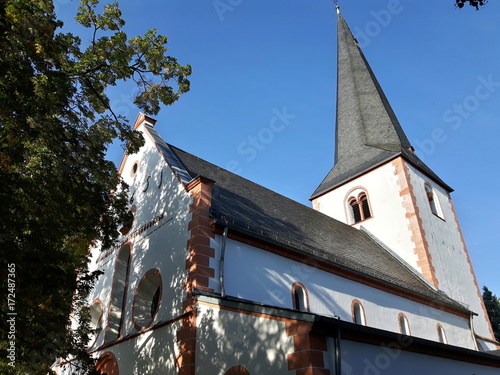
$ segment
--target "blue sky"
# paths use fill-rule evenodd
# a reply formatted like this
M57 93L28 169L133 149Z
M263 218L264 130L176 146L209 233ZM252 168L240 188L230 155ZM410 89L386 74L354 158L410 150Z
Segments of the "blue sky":
M154 27L169 37L169 54L184 64L192 64L191 90L172 106L164 108L157 117L157 129L166 141L310 207L308 198L333 166L336 81L336 10L331 0L142 0L121 2L127 33L132 37ZM500 211L498 154L500 106L500 4L493 0L482 10L454 9L454 0L428 1L420 0L340 0L341 11L360 44L417 154L455 191L452 196L480 286L486 285L500 297L499 263L500 219L495 215ZM139 110L132 103L133 87L125 85L110 90L111 102L117 111L133 122ZM69 30L79 33L72 20L76 1L55 0L58 14ZM113 147L108 156L118 164L123 154L120 147Z

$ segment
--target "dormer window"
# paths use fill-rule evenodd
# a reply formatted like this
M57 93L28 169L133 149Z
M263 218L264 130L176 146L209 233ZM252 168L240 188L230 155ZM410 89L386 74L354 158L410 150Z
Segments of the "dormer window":
M429 183L425 182L425 184L424 184L426 196L430 206L431 212L435 215L443 219L443 216L439 201L434 189Z
M354 224L365 220L372 217L370 206L366 192L357 188L356 190L352 192L348 199L348 205L350 216L350 221Z

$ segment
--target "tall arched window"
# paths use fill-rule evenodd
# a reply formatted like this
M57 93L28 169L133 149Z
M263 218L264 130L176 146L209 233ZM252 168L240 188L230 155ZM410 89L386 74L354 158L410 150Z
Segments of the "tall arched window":
M364 325L366 325L366 320L363 306L362 305L358 300L354 300L352 304L352 312L353 322L357 324Z
M102 328L102 323L103 307L102 303L100 299L96 299L90 306L89 311L90 309L90 329L95 331L91 336L89 342L89 348L93 346L96 342Z
M400 312L399 317L399 325L401 334L407 335L411 335L410 328L408 320L404 314Z
M112 285L110 307L108 314L108 323L106 335L106 340L107 342L115 340L120 337L122 325L122 317L125 305L126 297L126 291L128 283L128 279L130 264L131 249L130 244L125 244L120 250L115 262L115 267Z
M305 287L300 283L299 282L295 282L292 286L292 298L293 308L297 310L304 311L309 311L309 307L307 291Z
M370 206L366 192L358 189L353 191L348 199L348 203L350 212L350 219L351 223L357 223L372 217Z
M447 344L447 338L444 329L441 325L442 324L438 324L437 327L438 341L442 343Z
M429 202L430 208L432 213L437 216L441 218L443 218L442 210L441 209L438 198L433 187L427 182L424 183L424 184L426 196Z

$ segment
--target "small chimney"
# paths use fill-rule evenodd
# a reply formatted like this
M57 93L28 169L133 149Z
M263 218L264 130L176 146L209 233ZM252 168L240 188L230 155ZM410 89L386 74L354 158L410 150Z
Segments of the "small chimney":
M151 126L153 126L155 125L157 120L149 116L142 113L139 113L135 121L133 128L135 130L140 126L145 123Z

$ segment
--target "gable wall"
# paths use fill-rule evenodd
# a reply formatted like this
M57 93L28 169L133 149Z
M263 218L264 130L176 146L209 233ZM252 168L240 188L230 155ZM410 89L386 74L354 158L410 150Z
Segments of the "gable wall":
M140 281L148 270L155 269L160 273L162 280L162 292L159 310L152 325L167 321L182 313L182 302L185 297L186 263L186 245L189 238L188 224L191 219L189 207L193 199L179 182L153 144L148 138L145 145L138 153L126 157L121 169L123 178L130 186L129 190L133 197L130 204L137 207L133 226L127 234L119 238L120 244L128 243L132 248L123 319L122 337L139 331L134 327L133 316L134 299ZM104 308L103 319L103 329L107 326L111 291L116 259L121 247L119 244L116 248L102 252L98 249L93 249L93 261L92 268L104 271L89 299L90 304L96 298L101 300ZM95 348L104 342L104 332L100 332ZM136 175L131 174L132 167L137 160L139 163Z

